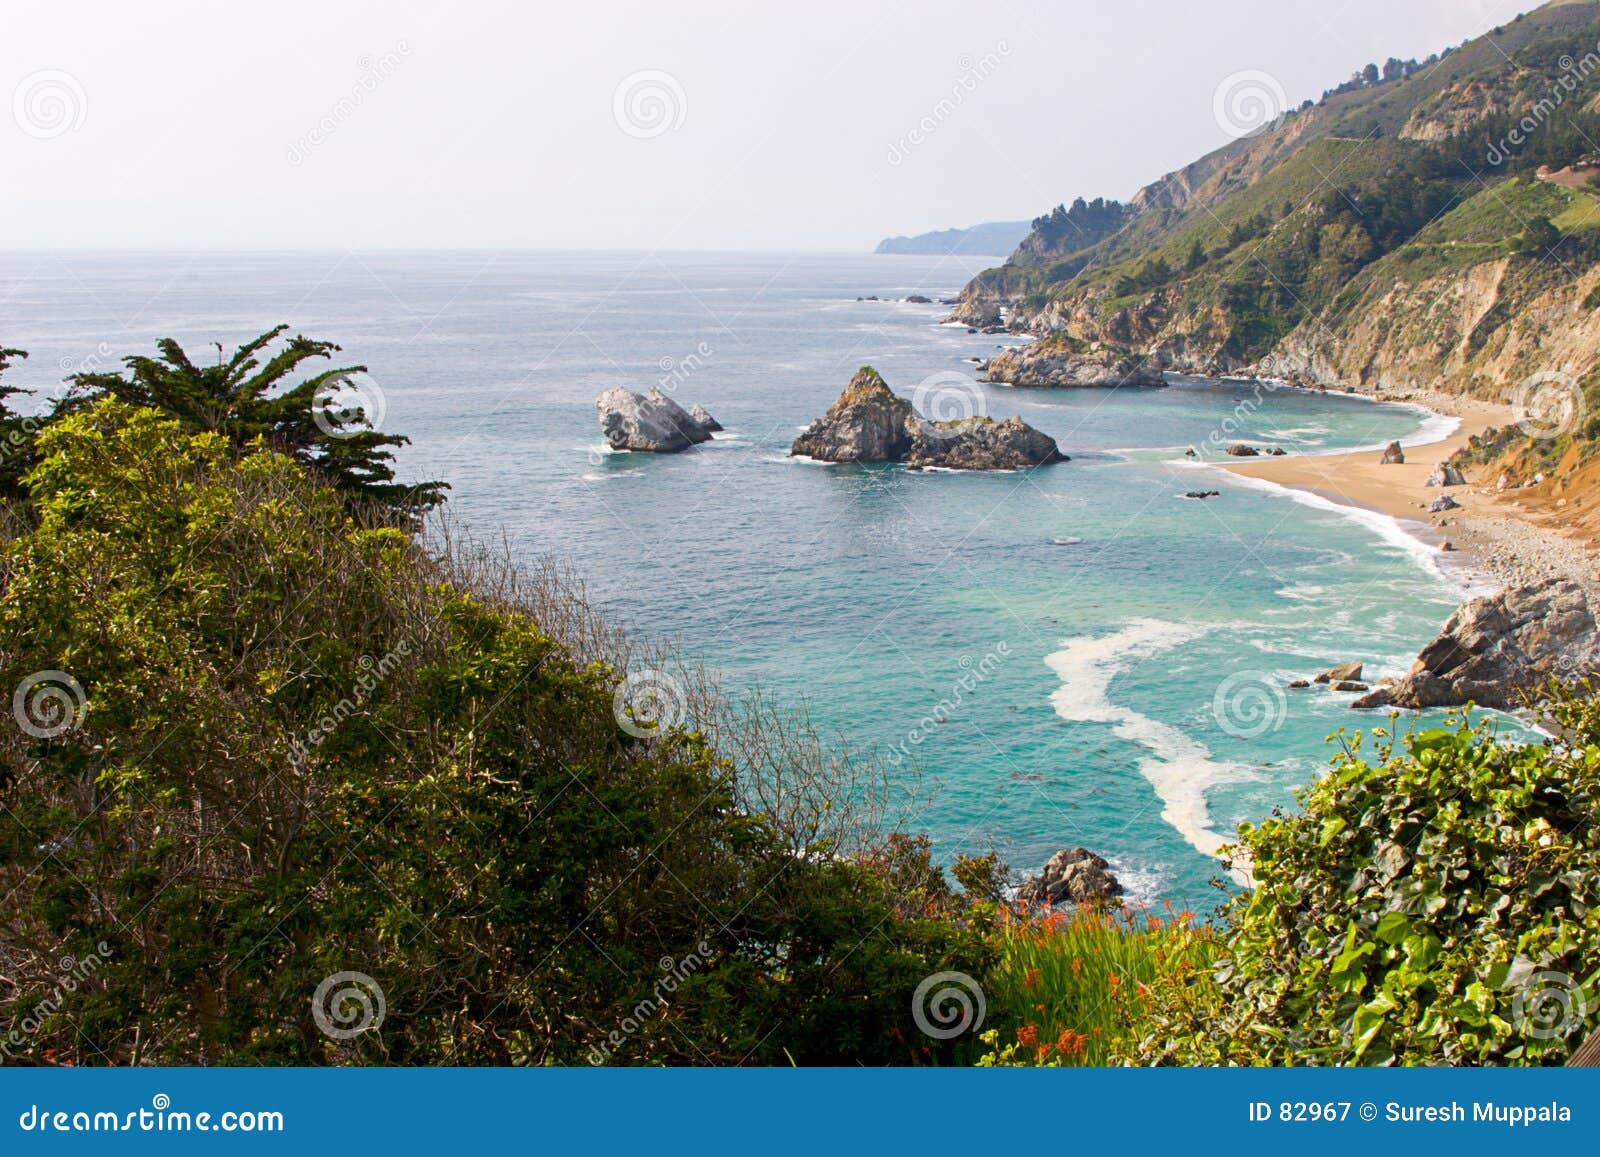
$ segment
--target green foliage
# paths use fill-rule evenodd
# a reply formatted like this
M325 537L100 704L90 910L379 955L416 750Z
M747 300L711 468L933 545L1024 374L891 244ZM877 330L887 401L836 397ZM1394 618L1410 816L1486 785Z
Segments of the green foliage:
M54 717L40 706L0 730L1 1027L13 1052L74 1063L877 1063L948 1060L949 1047L915 1032L910 995L927 974L950 968L981 976L992 958L982 906L951 890L917 841L895 841L863 857L752 803L735 765L696 730L638 738L620 728L613 695L624 671L604 629L566 594L453 555L432 556L395 527L368 521L286 455L238 452L231 437L107 398L42 431L26 530L0 547L0 686L44 672L60 692ZM323 979L352 970L373 977L385 995L386 1019L347 1040L319 1031L311 1000ZM64 954L106 961L43 1016L34 1016ZM791 769L805 761L803 736L744 734L744 748L781 751ZM729 734L716 702L693 697L689 717Z
M436 481L409 486L394 483L392 448L409 443L404 436L383 434L372 427L367 397L354 407L340 407L338 396L366 366L325 369L290 385L285 382L308 359L330 359L339 346L296 335L268 357L267 352L289 327L280 325L240 347L225 361L220 352L215 365L197 366L173 338L158 342L159 357L126 357L126 373L82 373L74 376L72 389L56 413L72 413L107 396L132 406L151 407L178 419L187 430L221 432L238 448L260 443L313 469L347 494L413 514L439 503L445 485Z
M0 380L0 497L13 498L21 493L21 478L28 466L35 423L30 419L21 418L12 411L9 400L23 390ZM12 360L26 358L28 353L19 349L9 349L0 344L0 379L2 379Z
M1215 984L1200 986L1185 1006L1156 1005L1134 1057L1144 1063L1550 1064L1564 1061L1600 1015L1600 908L1595 907L1600 870L1600 703L1561 696L1550 709L1563 742L1530 745L1498 742L1487 726L1434 729L1406 736L1403 755L1381 745L1376 763L1362 759L1358 739L1327 776L1302 794L1304 811L1241 827L1241 852L1249 859L1255 887L1231 903Z
M1541 216L1530 221L1518 237L1517 242L1517 252L1522 255L1536 258L1543 258L1560 243L1561 233L1548 218Z
M1151 1010L1152 992L1149 986L1162 976L1207 974L1215 951L1211 932L1195 926L1188 911L1164 917L1125 907L1112 912L1083 907L1068 915L1056 912L1037 919L1024 916L1006 922L999 931L1000 959L988 977L989 1008L996 1026L983 1036L989 1048L979 1065L1103 1065L1127 1048L1127 1037Z

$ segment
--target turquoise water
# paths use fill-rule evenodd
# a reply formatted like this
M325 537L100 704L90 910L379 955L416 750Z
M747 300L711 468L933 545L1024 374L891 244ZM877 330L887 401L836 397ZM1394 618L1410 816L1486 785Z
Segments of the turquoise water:
M339 342L382 388L385 429L410 435L406 473L450 480L457 518L528 557L555 554L577 569L608 618L680 646L729 678L809 701L816 719L937 789L918 816L945 855L991 847L1030 872L1059 847L1083 843L1109 857L1136 897L1209 907L1219 866L1209 853L1235 824L1284 803L1325 764L1331 731L1380 722L1322 691L1284 692L1284 682L1351 658L1366 661L1369 675L1402 670L1460 599L1460 584L1435 573L1421 549L1381 518L1360 519L1183 462L1182 448L1252 438L1317 452L1419 435L1424 414L1337 397L1198 382L1144 391L1021 391L969 384L970 362L1011 341L938 324L942 308L854 298L952 295L984 261L917 257L525 253L290 255L6 255L0 258L0 339L31 351L15 382L51 390L65 372L149 351L156 336L175 335L197 356L211 340L230 347L279 321ZM866 362L906 395L930 379L970 411L1023 418L1056 438L1073 461L1025 474L910 473L895 467L830 466L787 459L788 444ZM676 458L605 453L592 400L605 387L661 384L686 406L701 401L729 429L712 444ZM1178 497L1191 488L1222 491L1204 503Z

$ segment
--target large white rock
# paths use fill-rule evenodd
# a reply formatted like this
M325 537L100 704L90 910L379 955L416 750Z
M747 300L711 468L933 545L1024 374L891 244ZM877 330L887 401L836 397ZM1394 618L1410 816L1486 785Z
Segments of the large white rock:
M596 401L601 429L611 449L661 453L675 453L711 439L712 430L721 428L702 407L696 407L697 414L692 414L654 387L646 396L617 386L601 393Z

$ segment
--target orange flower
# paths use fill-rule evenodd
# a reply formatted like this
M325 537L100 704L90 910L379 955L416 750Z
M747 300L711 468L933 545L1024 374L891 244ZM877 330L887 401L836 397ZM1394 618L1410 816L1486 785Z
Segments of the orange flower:
M1065 1058L1085 1056L1087 1050L1088 1036L1069 1029L1063 1029L1056 1042L1056 1049Z
M1026 972L1023 984L1025 989L1031 990L1039 984L1042 974L1040 969L1036 967L1029 967Z
M1018 1042L1022 1047L1031 1049L1036 1047L1038 1043L1038 1026L1030 1023L1018 1028Z

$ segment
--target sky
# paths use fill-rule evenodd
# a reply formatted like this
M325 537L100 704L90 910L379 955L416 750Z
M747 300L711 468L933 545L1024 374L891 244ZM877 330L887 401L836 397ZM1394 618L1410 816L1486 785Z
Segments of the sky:
M556 248L862 251L888 235L1034 216L1078 195L1122 197L1227 141L1256 96L1271 104L1314 98L1369 61L1425 56L1537 7L1533 0L1038 0L981 0L977 3L810 0L804 4L673 2L337 2L60 2L8 5L0 54L0 94L10 94L10 117L0 113L0 248Z

